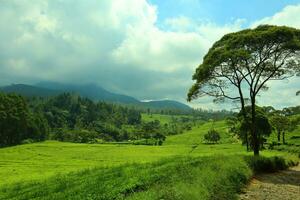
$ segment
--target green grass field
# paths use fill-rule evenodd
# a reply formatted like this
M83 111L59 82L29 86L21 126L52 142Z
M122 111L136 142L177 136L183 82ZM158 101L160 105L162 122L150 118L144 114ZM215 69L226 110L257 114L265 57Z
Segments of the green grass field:
M82 144L68 143L53 141L48 141L40 143L36 143L5 148L0 149L0 176L5 178L0 180L0 185L22 181L43 179L58 173L63 173L96 167L107 167L116 166L128 163L140 163L157 161L164 158L172 156L185 155L189 154L193 150L193 155L206 155L221 152L225 150L234 152L244 149L238 144L206 145L202 144L194 150L193 147L194 143L188 142L188 138L191 138L191 141L201 142L203 133L206 133L208 125L203 126L195 127L194 129L184 134L168 137L165 145L161 146L148 146L119 144Z
M172 120L172 116L170 115L153 114L150 114L142 113L142 119L144 122L148 122L156 120L159 120L161 124L170 123Z
M248 179L251 174L242 158L243 156L252 155L252 153L247 153L242 145L228 134L225 121L215 122L210 122L195 127L190 131L179 135L169 136L163 146L150 146L119 144L78 144L53 141L22 145L0 149L0 177L6 177L0 179L0 199L29 199L35 197L39 199L54 199L52 195L57 195L57 199L148 199L187 199L181 197L186 196L197 200L196 196L203 193L203 199L209 199L207 195L215 190L212 186L220 184L229 177L235 181L228 182L228 191L237 192L238 188ZM203 143L203 136L212 126L222 134L220 144L210 145ZM296 161L297 157L285 152L265 151L261 154L268 157L277 155ZM212 177L207 185L199 184L208 178ZM189 184L194 185L193 192L189 193ZM173 174L168 176L168 168ZM235 178L234 173L241 174ZM98 188L102 188L102 194ZM220 195L230 194L226 192ZM86 187L90 187L87 192Z
M159 120L161 124L169 123L173 121L173 119L179 119L183 117L188 118L192 118L191 116L185 115L172 115L156 114L152 114L142 113L142 119L144 122L148 122L156 120Z

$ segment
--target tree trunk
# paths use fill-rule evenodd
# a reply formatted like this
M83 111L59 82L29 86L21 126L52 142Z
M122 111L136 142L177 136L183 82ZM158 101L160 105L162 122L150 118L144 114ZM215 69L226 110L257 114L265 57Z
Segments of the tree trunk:
M283 144L285 144L285 132L283 130L282 134Z
M256 114L255 101L255 97L253 94L251 97L251 131L253 147L254 156L259 156L259 146L260 148L258 136L256 128Z
M279 131L278 129L277 134L278 143L280 143L280 129Z
M241 89L241 87L239 87L239 92L240 96L241 106L242 114L246 123L248 123L248 120L245 108L245 104L243 96ZM249 144L248 137L248 133L246 130L245 135L245 139L247 151L249 151Z

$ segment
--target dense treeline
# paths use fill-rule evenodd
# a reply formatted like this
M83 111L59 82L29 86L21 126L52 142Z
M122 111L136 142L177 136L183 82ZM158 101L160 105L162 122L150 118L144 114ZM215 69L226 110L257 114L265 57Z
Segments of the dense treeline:
M157 120L147 122L143 122L141 118L141 111L136 109L122 106L115 104L110 104L103 102L95 102L87 98L83 98L77 95L68 93L64 93L55 97L45 98L34 97L25 99L19 95L9 94L1 94L0 103L0 130L1 146L7 146L14 145L26 142L39 141L47 139L52 139L62 141L85 143L114 142L124 141L129 142L135 141L134 144L144 144L161 145L167 135L180 134L185 130L189 130L195 123L195 119L185 117L175 118L169 123L163 124Z
M141 123L141 114L139 111L117 105L100 102L96 103L87 98L83 98L79 96L67 93L65 93L47 100L34 98L30 102L31 106L35 112L42 112L47 120L51 129L51 139L74 142L95 142L99 140L114 141L121 141L127 139L126 132L121 128L125 125L133 126Z
M192 116L199 119L206 120L221 120L226 118L234 114L234 112L226 110L220 110L204 109L200 108L188 110L170 109L153 109L147 108L149 109L140 109L142 112L150 114L155 114L174 115L187 115Z
M5 95L0 93L0 146L6 146L19 144L23 141L27 139L31 139L37 141L41 141L46 139L49 131L49 128L46 120L41 113L38 112L34 113L30 111L24 98L20 96L11 94Z

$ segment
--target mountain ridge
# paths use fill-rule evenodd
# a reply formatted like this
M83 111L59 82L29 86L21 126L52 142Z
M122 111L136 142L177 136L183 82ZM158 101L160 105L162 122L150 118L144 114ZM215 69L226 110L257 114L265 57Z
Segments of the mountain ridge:
M126 105L135 106L142 108L159 109L165 109L188 110L192 110L192 108L185 104L174 100L154 100L146 102L141 101L133 97L126 95L114 93L107 90L95 84L78 85L72 84L65 84L53 82L41 82L33 85L25 84L13 84L5 86L0 87L0 91L7 93L16 93L27 97L34 96L49 97L58 95L65 92L73 93L77 93L81 96L88 98L95 101L103 101L111 103L118 103Z

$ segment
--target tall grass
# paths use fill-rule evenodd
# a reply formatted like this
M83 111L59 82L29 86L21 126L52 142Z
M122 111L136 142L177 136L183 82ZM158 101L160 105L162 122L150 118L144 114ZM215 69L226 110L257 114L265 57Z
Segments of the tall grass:
M150 164L134 164L111 168L103 168L88 170L78 173L73 173L52 178L47 181L15 184L1 189L0 194L0 199L85 199L219 199L225 198L234 199L236 193L242 185L246 183L248 179L251 175L251 171L241 157L237 156L226 157L218 156L216 157L188 158L174 158Z
M79 172L56 176L43 181L17 183L0 188L0 199L19 199L23 200L32 199L48 200L61 199L83 200L86 199L101 199L105 200L114 199L129 199L134 200L147 199L152 200L159 199L182 200L180 199L194 200L206 200L237 199L237 195L240 190L248 181L254 172L273 171L286 168L291 164L296 164L277 157L265 158L263 157L255 158L251 156L233 155L229 156L216 155L207 157L175 157L163 160L158 162L145 164L129 164L116 167L106 168L96 168Z

